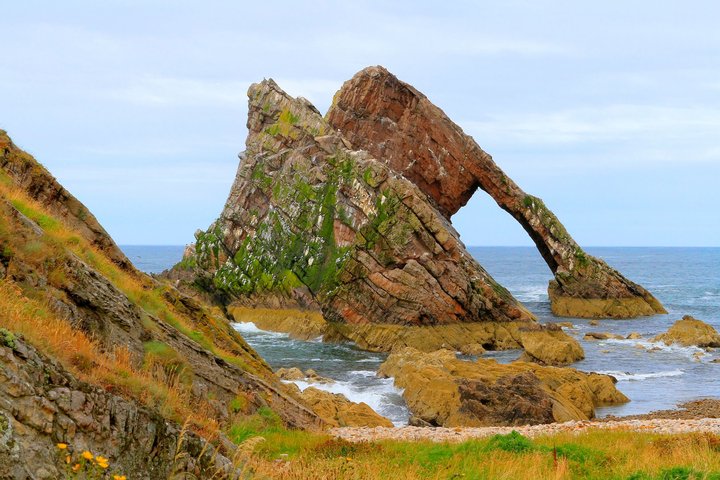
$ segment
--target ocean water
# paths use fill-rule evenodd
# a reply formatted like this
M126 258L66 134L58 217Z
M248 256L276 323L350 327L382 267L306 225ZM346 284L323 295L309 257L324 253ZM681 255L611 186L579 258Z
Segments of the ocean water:
M469 247L470 251L493 277L507 288L543 322L571 321L577 328L566 331L580 341L586 353L586 359L572 366L581 370L609 373L618 378L618 388L632 400L628 404L598 409L598 415L627 415L674 407L678 403L697 398L720 397L720 364L709 361L720 357L720 351L706 352L696 348L669 347L651 343L649 338L663 331L684 315L692 315L720 329L720 248L684 248L606 247L588 248L587 252L600 258L652 292L665 306L670 314L627 320L600 320L597 326L588 325L590 320L559 318L551 314L547 293L547 283L553 276L534 247ZM385 358L384 354L364 352L348 344L328 344L317 341L303 342L290 339L287 335L260 331L251 324L237 324L237 328L250 344L275 368L296 366L302 369L313 368L321 375L335 379L334 385L314 385L344 395L355 401L363 401L398 424L407 423L408 415L400 391L393 386L391 380L377 378L374 373ZM184 246L151 247L121 247L139 269L158 273L180 260ZM590 331L619 333L625 335L635 331L644 337L640 340L583 341L582 336ZM519 351L489 352L486 356L506 363L518 357ZM302 389L306 384L298 382Z
M181 260L185 247L176 245L160 246L125 245L119 247L139 270L148 273L159 273L170 268Z

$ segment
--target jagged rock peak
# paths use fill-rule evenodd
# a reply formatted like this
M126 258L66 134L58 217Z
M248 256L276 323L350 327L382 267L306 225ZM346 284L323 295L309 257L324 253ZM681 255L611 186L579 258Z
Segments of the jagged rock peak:
M486 152L422 94L383 68L375 66L364 69L344 84L336 95L326 117L331 126L342 133L355 147L365 150L413 182L434 201L438 209L448 218L466 203L479 187L486 192L521 224L533 240L555 277L548 288L554 313L563 316L596 317L631 317L666 312L661 304L644 288L632 282L600 260L585 253L541 199L527 194L504 173Z
M348 325L371 324L425 326L485 321L530 321L534 317L486 273L467 251L447 219L415 184L363 151L352 150L350 142L334 132L308 100L291 98L269 79L249 87L248 139L241 163L222 215L208 230L197 235L197 251L200 262L212 272L215 286L238 297L264 292L305 290L319 303L327 320Z

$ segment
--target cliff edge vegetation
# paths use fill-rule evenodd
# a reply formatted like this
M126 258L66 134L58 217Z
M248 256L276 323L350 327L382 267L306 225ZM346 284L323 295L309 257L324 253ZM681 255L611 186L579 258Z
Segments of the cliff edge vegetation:
M236 332L221 311L197 301L135 270L84 206L62 188L34 158L14 145L5 132L0 130L0 324L2 343L0 365L0 416L4 419L0 460L0 475L21 478L57 478L65 460L52 453L57 442L76 450L86 449L101 454L133 478L162 478L177 466L173 456L195 444L188 457L203 451L209 456L207 462L184 462L184 468L211 469L210 457L231 457L235 449L224 434L235 424L257 415L272 415L285 427L320 428L325 423L273 374L272 370ZM142 458L151 453L153 461L144 466ZM157 443L163 448L145 451Z

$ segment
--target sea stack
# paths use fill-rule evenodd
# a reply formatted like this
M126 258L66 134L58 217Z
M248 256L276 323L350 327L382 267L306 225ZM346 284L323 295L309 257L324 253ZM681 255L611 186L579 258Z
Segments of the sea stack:
M214 286L239 298L280 292L308 294L319 305L335 336L349 339L370 350L388 350L400 343L432 351L443 344L457 348L469 343L494 346L497 339L518 348L518 329L525 325L534 326L534 316L476 262L459 239L448 218L419 185L390 168L390 163L356 148L332 128L306 99L290 97L271 79L249 87L248 139L236 177L222 215L207 231L197 233L198 263L211 273Z
M343 85L326 116L331 127L341 133L355 148L362 149L414 183L429 197L436 208L447 220L465 205L478 188L490 195L500 207L512 215L529 234L555 277L550 283L548 290L553 313L558 316L600 318L629 318L666 312L658 300L643 287L630 281L603 261L587 254L573 239L558 219L542 200L523 191L471 137L467 135L424 95L382 67L370 67L361 71Z

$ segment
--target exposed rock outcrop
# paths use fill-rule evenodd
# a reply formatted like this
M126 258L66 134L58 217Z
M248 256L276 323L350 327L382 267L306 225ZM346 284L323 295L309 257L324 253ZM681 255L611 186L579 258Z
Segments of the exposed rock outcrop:
M325 384L334 383L334 380L330 378L320 376L315 370L309 369L304 372L296 367L292 367L288 368L280 368L275 372L278 377L283 380L292 381L300 380L310 383L318 383Z
M0 478L27 479L49 479L66 478L65 454L55 447L61 441L77 453L87 450L109 459L112 471L134 479L162 479L188 472L200 478L235 478L231 460L234 447L227 440L223 443L225 450L219 451L188 430L181 436L181 426L132 401L110 393L105 390L77 380L58 363L39 352L20 338L13 338L10 343L0 337Z
M334 134L315 108L302 98L291 98L269 79L249 87L248 138L236 178L221 216L207 231L197 234L198 263L212 272L215 286L238 297L304 288L310 291L328 322L342 326L337 332L352 340L364 335L369 326L434 327L461 327L479 322L531 322L534 318L510 293L491 278L466 250L448 220L429 201L427 196L413 183L362 151L355 151L345 139ZM464 343L480 343L474 338L463 338Z
M615 379L606 375L580 372L569 368L545 367L531 363L519 362L500 364L493 360L480 359L475 362L458 360L452 352L444 350L424 354L410 347L392 352L379 371L380 376L394 377L395 385L404 389L403 395L417 423L444 426L521 425L593 419L595 406L628 402L627 398L615 388Z
M691 316L686 315L671 326L668 331L653 338L652 342L663 342L668 345L676 343L685 346L695 346L703 348L711 347L716 348L720 347L720 335L715 328L708 324Z
M345 84L335 96L326 117L331 126L339 131L355 146L386 162L389 167L412 181L435 202L438 209L448 218L464 206L478 188L486 192L521 224L533 240L555 277L548 288L553 312L560 316L583 317L612 317L625 318L666 312L660 303L644 288L632 282L601 260L587 254L572 238L557 218L540 199L527 194L509 178L477 143L422 94L381 67L370 67L361 71Z
M608 332L587 332L583 337L584 340L588 340L592 341L596 340L621 339L626 339L621 335Z
M562 331L559 327L549 325L542 329L538 328L528 329L529 328L521 329L520 338L524 351L520 358L521 361L529 361L544 365L562 366L570 364L585 358L584 351L578 342L573 338Z
M45 298L57 315L98 340L108 352L120 347L129 351L135 367L141 367L146 360L146 347L155 344L178 354L191 373L188 387L196 397L203 398L210 392L225 406L240 393L247 394L255 408L269 404L276 409L288 425L303 426L319 425L312 412L287 394L268 366L224 319L214 317L205 308L173 289L160 286L143 274L134 271L129 278L145 285L148 290L154 288L163 292L164 298L132 299L102 273L69 249L59 248L37 223L25 216L9 203L0 204L0 216L6 220L5 227L0 234L0 247L12 254L5 271L6 279ZM242 360L244 368L240 368L209 350L217 346ZM181 331L178 318L196 328L195 332ZM188 335L192 334L203 340L204 346ZM27 245L34 246L30 256L26 253ZM172 324L162 318L160 314L177 324ZM163 300L169 303L163 308Z
M262 407L272 409L288 427L320 428L326 425L307 405L273 374L272 370L242 338L219 311L141 273L117 254L115 246L90 214L77 214L82 204L71 196L29 155L16 148L2 132L6 143L0 177L0 310L0 327L25 334L28 343L54 358L59 377L47 378L31 369L48 370L47 359L40 353L14 360L5 353L7 378L24 368L27 360L31 372L18 381L29 393L25 413L12 410L12 402L0 406L15 419L14 432L36 439L39 445L68 438L74 430L99 430L95 422L111 423L104 435L122 434L126 427L140 442L151 441L136 448L140 453L153 448L152 441L157 441L159 450L150 451L163 466L172 463L174 452L165 448L178 432L164 432L173 428L163 423L161 415L151 409L141 415L129 406L114 414L115 397L93 393L90 403L67 409L61 405L43 410L47 393L50 402L61 401L52 391L57 388L87 391L89 383L100 384L105 391L124 394L125 403L158 405L166 419L183 422L196 406L206 425L222 425L228 421L232 404L242 404L242 414L252 414ZM55 478L44 454L38 457L34 469L44 468ZM150 470L143 471L136 465L134 478L159 478ZM86 343L68 343L68 348L61 347L66 338L77 334ZM76 419L77 427L54 415L59 411ZM126 439L128 448L133 447L134 438ZM35 420L52 417L40 426ZM75 352L75 345L81 345L85 350ZM156 432L138 431L146 426ZM98 436L100 444L111 440ZM73 403L78 394L72 393Z
M375 412L370 406L363 402L357 403L351 401L341 394L336 394L313 387L308 387L301 394L301 398L329 425L333 427L392 427L393 425L391 421Z

